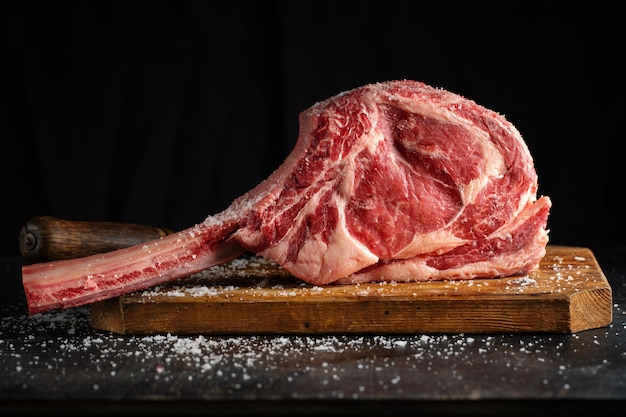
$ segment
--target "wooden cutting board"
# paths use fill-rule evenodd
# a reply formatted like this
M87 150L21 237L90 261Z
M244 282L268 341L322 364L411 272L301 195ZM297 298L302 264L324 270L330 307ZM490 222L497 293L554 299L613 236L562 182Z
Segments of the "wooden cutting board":
M523 333L534 332L573 333L609 325L612 320L612 291L594 255L588 248L549 245L539 269L532 274L493 279L476 279L468 281L447 281L314 286L300 281L275 264L258 257L244 257L225 265L213 267L201 273L144 291L140 291L92 304L90 310L90 321L93 328L124 334L320 334L343 333L381 334L404 333Z

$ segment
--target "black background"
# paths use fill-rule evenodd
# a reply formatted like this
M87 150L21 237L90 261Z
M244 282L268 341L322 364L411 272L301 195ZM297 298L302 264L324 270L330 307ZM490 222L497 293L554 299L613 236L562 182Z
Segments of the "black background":
M32 216L47 214L66 219L124 221L182 230L225 208L235 198L268 176L291 150L297 137L297 114L318 101L366 83L396 79L416 79L460 94L506 116L522 133L535 159L542 194L554 200L549 223L551 243L592 247L624 246L625 222L619 202L624 194L624 36L619 12L599 2L584 3L519 1L489 3L396 1L373 2L339 1L249 1L47 2L10 1L4 22L1 104L3 144L2 185L3 195L1 253L18 254L18 229Z

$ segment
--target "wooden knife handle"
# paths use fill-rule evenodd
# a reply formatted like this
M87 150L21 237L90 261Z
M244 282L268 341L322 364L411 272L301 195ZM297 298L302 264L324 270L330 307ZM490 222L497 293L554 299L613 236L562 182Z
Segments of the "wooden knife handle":
M36 216L27 221L20 231L19 236L19 251L27 261L35 263L82 257L99 253L103 253L157 239L173 233L170 229L128 223L112 222L75 221L65 220L50 216Z

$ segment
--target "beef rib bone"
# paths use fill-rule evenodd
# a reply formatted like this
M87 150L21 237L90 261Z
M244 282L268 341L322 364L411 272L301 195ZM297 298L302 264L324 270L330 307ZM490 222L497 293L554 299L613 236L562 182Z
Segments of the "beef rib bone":
M147 288L166 281L191 275L249 252L271 259L302 280L313 285L354 283L374 281L406 281L489 278L529 272L537 268L549 239L546 225L552 201L546 196L537 199L537 175L529 149L517 129L499 114L457 94L416 81L403 80L365 85L317 103L300 113L298 141L286 159L266 180L233 201L228 208L180 232L135 246L81 258L26 265L21 272L30 314L82 305Z

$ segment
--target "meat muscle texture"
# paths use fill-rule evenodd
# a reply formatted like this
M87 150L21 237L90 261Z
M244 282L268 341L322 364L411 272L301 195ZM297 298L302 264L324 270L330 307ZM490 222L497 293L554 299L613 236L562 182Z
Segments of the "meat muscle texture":
M362 86L314 104L299 115L300 130L295 147L278 169L256 187L234 200L228 208L185 230L154 241L101 255L23 266L23 283L30 313L77 306L144 289L172 279L187 276L250 252L274 261L304 281L315 285L358 283L376 281L414 281L489 278L528 273L537 268L549 241L546 226L552 201L546 196L537 199L537 176L529 149L516 128L504 117L462 96L415 81L393 81Z

